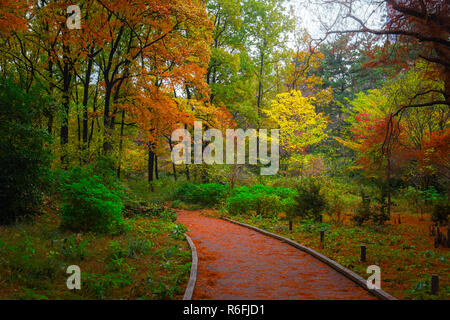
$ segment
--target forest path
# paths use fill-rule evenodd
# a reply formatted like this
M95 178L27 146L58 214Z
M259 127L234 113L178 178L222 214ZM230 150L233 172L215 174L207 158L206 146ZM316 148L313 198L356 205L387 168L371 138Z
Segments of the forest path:
M377 299L365 290L327 265L306 253L299 250L288 244L254 231L223 220L202 215L200 211L177 210L178 222L182 223L188 227L188 233L196 246L198 254L198 274L193 299L328 299Z

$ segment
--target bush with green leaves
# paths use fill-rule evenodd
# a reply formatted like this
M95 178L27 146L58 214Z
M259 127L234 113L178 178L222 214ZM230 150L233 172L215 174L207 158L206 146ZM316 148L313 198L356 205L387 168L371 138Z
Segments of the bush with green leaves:
M63 194L63 201L61 213L62 215L61 227L76 232L90 232L90 231L102 233L115 234L121 233L127 229L127 224L122 215L122 211L124 207L122 200L114 190L110 190L105 186L99 182L97 176L86 178L82 178L76 182L66 184Z
M111 167L111 159L102 155L102 157L97 157L97 161L92 164L83 166L76 166L69 170L58 170L53 172L55 184L55 192L64 193L68 184L79 182L83 179L88 179L93 178L100 183L116 194L123 200L128 200L123 187L120 183Z
M229 197L227 201L226 207L228 212L233 215L242 214L248 214L251 210L255 210L257 206L257 201L258 195L247 192L241 192Z
M272 187L259 184L250 187L246 186L239 186L230 191L230 195L227 200L226 208L229 213L234 215L237 214L246 214L253 211L264 216L273 216L280 212L287 212L290 208L293 197L295 193L295 189L280 187Z
M301 217L303 219L312 219L316 221L322 221L322 213L326 207L326 201L324 196L321 190L321 185L319 182L312 179L305 179L296 186L297 194L293 197L296 203L293 208L293 215Z
M327 209L326 207L327 211L328 214L334 222L338 223L342 222L342 216L346 206L345 200L343 196L337 191L333 190L329 190L329 191L326 195Z
M11 224L28 213L36 212L41 202L42 194L48 184L47 180L51 155L44 145L50 142L51 138L46 132L35 125L42 109L43 100L37 92L26 93L7 79L1 79L0 84L0 199L1 206L0 225Z
M222 184L214 183L199 184L199 185L187 182L185 182L176 188L173 197L176 200L180 200L187 203L193 203L200 204L206 206L213 206L221 202L221 200L225 197L227 190L227 186Z
M359 226L367 222L371 222L378 225L382 225L383 224L390 219L390 217L387 211L387 203L385 195L383 194L378 198L376 198L375 204L372 205L370 196L369 196L364 192L362 190L361 195L362 200L354 212L356 213L352 216L352 220Z
M369 221L372 214L371 201L370 197L363 192L361 192L361 199L362 199L360 203L356 209L355 213L352 217L352 219L356 224L360 226L367 221Z
M431 220L436 223L442 225L446 225L449 221L450 207L450 203L447 199L447 201L440 201L435 203L433 207L433 210L431 216Z
M275 215L280 212L281 208L281 204L280 197L274 194L262 194L257 197L257 213L258 213L265 217L270 217Z

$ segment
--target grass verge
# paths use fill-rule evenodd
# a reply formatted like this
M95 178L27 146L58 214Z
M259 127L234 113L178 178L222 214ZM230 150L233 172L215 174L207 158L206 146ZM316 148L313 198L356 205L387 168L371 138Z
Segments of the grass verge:
M191 262L190 249L183 235L185 228L180 224L175 223L170 220L154 217L137 216L132 219L127 219L132 228L125 234L117 236L107 236L93 233L76 234L59 230L60 217L56 212L49 210L41 216L36 216L14 226L0 227L0 299L181 299L188 280ZM81 270L81 290L69 290L66 285L67 278L71 275L65 272L70 265L78 265Z

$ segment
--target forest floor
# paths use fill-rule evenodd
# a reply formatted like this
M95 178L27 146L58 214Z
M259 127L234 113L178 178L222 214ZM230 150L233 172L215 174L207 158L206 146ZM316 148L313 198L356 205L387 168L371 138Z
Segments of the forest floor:
M198 210L194 211L178 210L177 221L188 227L188 233L197 247L199 259L198 276L193 299L366 299L377 299L368 292L335 270L311 256L287 244L257 232L205 214Z
M79 235L59 229L60 215L49 207L43 215L32 217L16 225L0 227L0 299L165 299L182 299L187 283L191 264L191 252L184 236L184 231L175 223L158 218L136 216L129 220L131 229L124 234L112 236L90 233ZM70 274L65 273L69 265L79 265L81 272L81 290L69 290L65 284Z

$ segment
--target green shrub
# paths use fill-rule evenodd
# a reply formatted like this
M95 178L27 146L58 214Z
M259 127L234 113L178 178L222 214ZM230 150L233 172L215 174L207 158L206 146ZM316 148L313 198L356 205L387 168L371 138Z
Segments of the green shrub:
M50 142L50 137L45 131L40 129L33 123L39 116L42 100L38 94L27 93L7 80L1 78L0 83L0 198L1 207L0 225L11 224L28 213L34 213L41 203L42 193L48 184L47 180L50 160L50 154L43 144Z
M431 220L436 223L443 225L448 223L449 219L450 209L450 203L447 201L442 201L440 202L436 202L433 207L432 215L431 216Z
M173 202L172 200L171 207L176 208L180 208L181 210L183 203L183 202L179 200L174 200Z
M109 169L107 165L104 164L108 158L101 158L100 163L96 163L92 165L80 166L76 166L69 170L61 170L53 172L56 186L56 192L63 193L66 191L67 185L79 182L88 179L93 179L102 184L117 195L124 201L126 198L123 187L119 182L113 171Z
M208 184L203 184L199 186L199 193L200 203L208 206L212 206L216 204L221 202L221 200L225 197L227 190L227 186L225 185L220 184L216 183L206 183Z
M294 215L301 217L301 218L312 219L316 221L322 221L322 213L326 206L326 202L324 196L321 192L321 187L320 183L315 181L312 179L306 179L301 183L296 186L297 194L293 197L296 203L293 209L294 211Z
M242 192L228 198L226 207L228 212L233 215L240 214L248 214L251 210L255 210L257 206L257 195L247 192Z
M228 198L226 207L228 212L231 214L246 214L253 211L264 216L273 216L280 212L286 212L291 209L292 199L295 194L295 190L290 188L280 187L272 187L259 184L250 187L246 186L240 186L232 189Z
M344 197L338 192L339 191L329 190L326 197L327 197L327 212L328 214L334 222L338 223L342 222L342 214L345 208L345 204Z
M383 189L381 196L376 199L377 201L375 205L375 207L370 216L370 220L374 223L380 225L384 224L384 223L390 219L390 217L388 211L387 195Z
M262 194L257 197L257 213L262 215L264 217L270 217L276 215L279 211L280 213L281 206L280 197L276 195L272 194Z
M184 182L176 188L173 197L176 200L180 200L184 202L192 203L196 203L197 201L198 190L198 186L194 184L188 182Z
M279 197L281 199L293 198L295 196L296 192L296 190L292 188L280 187L274 187L273 189L273 193Z
M385 221L389 220L389 216L387 212L387 205L386 200L383 193L374 206L371 205L371 201L370 197L363 192L361 192L361 196L362 200L356 209L355 213L352 217L352 219L356 224L360 226L365 223L370 221L375 224L382 225Z
M225 196L227 191L227 187L228 186L216 183L212 183L202 184L198 185L186 182L176 188L173 197L176 200L180 200L187 203L193 203L200 204L206 206L213 206L221 202L221 201Z
M122 211L124 207L121 199L115 192L108 189L104 185L97 181L96 176L89 178L83 178L78 182L70 184L66 184L66 188L63 194L62 215L61 227L77 232L88 232L90 231L103 233L114 234L120 233L126 229L127 225L122 215Z
M372 214L371 204L371 200L369 196L367 196L363 191L361 194L361 199L362 199L356 210L354 215L352 216L352 220L358 225L360 226L367 221L369 221Z

